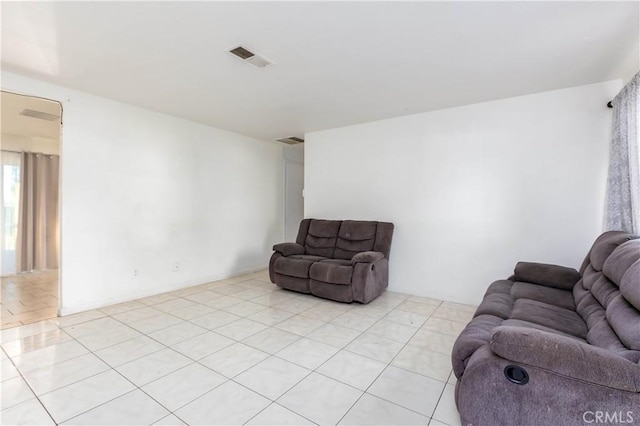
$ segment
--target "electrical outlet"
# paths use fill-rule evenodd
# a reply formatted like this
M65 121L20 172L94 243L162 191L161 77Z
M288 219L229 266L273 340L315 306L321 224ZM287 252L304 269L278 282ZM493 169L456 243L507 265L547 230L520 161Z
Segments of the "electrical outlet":
M139 274L138 270L136 269L134 269L132 274L132 278L134 279L138 279L137 278Z
M180 270L180 264L179 262L175 262L173 265L173 272L179 272Z

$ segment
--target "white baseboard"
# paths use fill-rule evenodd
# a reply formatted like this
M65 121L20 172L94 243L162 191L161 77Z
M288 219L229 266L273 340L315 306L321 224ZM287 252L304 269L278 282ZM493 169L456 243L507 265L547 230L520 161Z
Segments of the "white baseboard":
M136 292L121 296L99 300L68 307L59 307L58 316L65 316L112 305L131 301L164 293L213 282L256 272L267 269L267 266L254 267L247 270L237 271L227 274L212 276L163 287L148 291Z

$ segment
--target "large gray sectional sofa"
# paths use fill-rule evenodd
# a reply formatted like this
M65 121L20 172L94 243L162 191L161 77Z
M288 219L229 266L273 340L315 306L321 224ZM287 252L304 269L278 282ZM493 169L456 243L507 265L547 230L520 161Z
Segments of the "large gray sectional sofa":
M346 303L355 301L367 304L380 295L388 285L388 262L394 226L392 223L372 221L334 220L305 219L301 222L295 243L283 243L273 246L274 251L269 264L270 281L283 288L304 293L310 293L316 296Z
M640 424L640 239L627 233L613 231L602 234L594 243L579 271L561 266L520 262L509 279L497 281L490 285L472 320L457 339L452 354L454 372L457 378L456 401L463 424L484 425L522 425L607 424Z

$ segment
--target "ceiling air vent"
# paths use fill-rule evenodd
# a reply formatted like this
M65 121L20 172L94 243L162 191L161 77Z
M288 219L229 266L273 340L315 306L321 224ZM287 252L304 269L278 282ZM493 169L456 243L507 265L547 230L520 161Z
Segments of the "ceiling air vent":
M229 51L233 54L244 60L256 55L252 52L251 52L243 47L239 46Z
M21 115L33 118L49 121L54 121L60 119L60 115L51 114L39 111L29 109L25 109L19 114Z
M292 136L292 137L285 138L281 139L278 139L278 141L286 144L293 145L297 144L304 143L304 139Z
M257 67L263 68L272 63L265 58L247 49L242 46L238 46L228 51L231 52L230 53L251 64Z

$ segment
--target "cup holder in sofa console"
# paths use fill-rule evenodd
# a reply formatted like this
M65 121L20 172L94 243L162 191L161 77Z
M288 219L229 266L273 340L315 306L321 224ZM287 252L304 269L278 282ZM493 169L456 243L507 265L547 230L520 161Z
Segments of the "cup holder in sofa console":
M529 375L527 371L523 368L519 366L513 365L509 365L504 368L504 373L507 379L511 382L518 385L526 385L529 381Z

